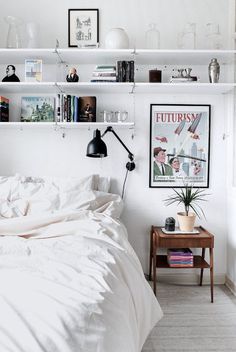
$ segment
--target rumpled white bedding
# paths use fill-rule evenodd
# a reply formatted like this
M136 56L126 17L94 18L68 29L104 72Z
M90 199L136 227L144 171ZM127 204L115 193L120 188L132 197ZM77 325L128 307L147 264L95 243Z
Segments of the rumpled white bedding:
M0 221L0 352L136 352L140 351L149 331L162 316L162 311L150 287L144 278L140 263L128 241L125 228L117 218L121 210L121 202L118 196L89 190L81 193L80 197L75 197L71 207L67 204L51 212L35 212L27 216L16 215ZM31 199L14 199L2 208L5 212L13 207L12 202L18 201L17 209L26 210L32 206Z

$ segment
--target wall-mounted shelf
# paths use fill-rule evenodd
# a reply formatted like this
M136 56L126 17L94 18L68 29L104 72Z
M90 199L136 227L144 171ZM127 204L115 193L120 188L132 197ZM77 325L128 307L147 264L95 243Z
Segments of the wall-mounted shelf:
M186 94L184 93L193 94L223 94L228 93L236 87L236 83L213 83L215 84L209 83L170 83L142 83L135 83L135 93L141 93L156 94L154 93L163 94L167 93L172 94Z
M127 94L133 92L147 94L164 94L168 93L181 94L187 93L190 94L222 94L230 92L236 87L236 83L217 83L213 84L196 82L192 83L151 83L147 82L125 83L116 82L112 83L106 83L80 82L76 83L58 82L42 82L38 83L20 82L0 82L0 94L43 94L41 93L50 94L55 94L61 92L73 95L88 94L92 95L97 94Z
M212 58L216 57L221 64L229 64L233 63L236 54L236 50L158 50L140 49L136 49L136 64L140 64L145 65L149 64L156 65L204 65L208 64Z
M104 129L108 126L112 126L116 129L133 129L134 127L134 122L124 122L120 123L116 122L108 122L110 123L100 122L88 123L84 122L80 123L76 123L70 122L66 123L44 122L0 122L0 130L4 128L5 129L17 129L38 128L52 128L56 130L59 129L89 129L94 130L98 128L99 129Z
M236 50L173 50L162 50L134 49L132 48L128 49L91 49L63 48L61 49L57 49L57 51L63 61L70 63L83 64L109 64L114 63L119 60L131 60L135 58L137 64L148 65L146 64L157 65L168 65L172 64L179 65L204 65L210 62L213 57L217 57L218 61L222 64L229 64L233 62ZM54 48L30 49L1 49L0 51L0 64L5 64L11 62L17 64L24 64L25 59L29 58L42 59L45 64L55 64L58 60L58 56Z

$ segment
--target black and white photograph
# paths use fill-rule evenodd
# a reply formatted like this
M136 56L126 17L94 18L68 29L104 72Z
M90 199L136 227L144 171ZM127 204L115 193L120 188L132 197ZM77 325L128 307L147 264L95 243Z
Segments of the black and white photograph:
M99 41L99 9L69 9L68 12L68 47L89 48L94 48L98 47Z

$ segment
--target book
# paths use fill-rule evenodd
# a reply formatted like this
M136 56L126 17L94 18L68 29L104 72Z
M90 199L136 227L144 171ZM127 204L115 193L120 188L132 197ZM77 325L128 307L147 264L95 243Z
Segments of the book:
M8 122L9 120L9 99L2 96L0 96L0 122Z
M42 60L40 59L26 59L25 62L25 81L28 82L41 82L42 80Z
M78 118L78 122L96 122L96 97L92 96L88 96L84 97L79 97L79 101Z
M54 100L56 100L52 97L44 96L46 97L40 97L36 96L38 97L22 97L21 102L21 121L24 122L52 122L55 120L54 111Z

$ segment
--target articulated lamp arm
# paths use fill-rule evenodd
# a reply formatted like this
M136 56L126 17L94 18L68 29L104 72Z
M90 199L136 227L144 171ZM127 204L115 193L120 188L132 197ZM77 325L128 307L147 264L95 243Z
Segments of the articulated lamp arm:
M102 137L108 132L112 132L118 140L126 150L128 153L128 158L131 160L126 165L127 170L129 171L133 171L135 168L135 163L133 162L134 158L134 156L131 152L123 142L113 129L112 126L108 126L104 133L103 133L101 137Z

